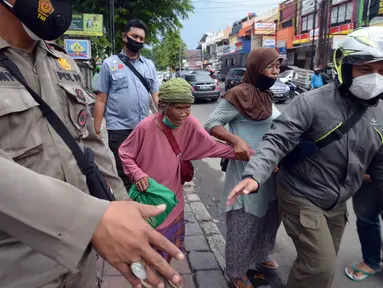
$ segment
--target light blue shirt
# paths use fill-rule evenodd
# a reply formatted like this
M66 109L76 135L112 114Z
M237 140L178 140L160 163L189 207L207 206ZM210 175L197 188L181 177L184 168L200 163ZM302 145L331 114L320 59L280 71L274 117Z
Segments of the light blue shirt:
M106 123L107 130L121 130L134 129L138 123L149 115L150 100L150 96L145 87L133 72L121 61L117 55L113 55L105 60L102 65L101 70L97 78L94 89L108 95L105 115ZM158 92L161 84L159 79L153 62L142 56L132 62L134 66L148 82L151 94Z
M259 121L250 119L243 115L239 110L223 98L210 116L204 128L209 132L213 128L219 125L225 126L228 123L230 133L238 136L246 142L253 150L257 149L259 143L263 137L269 130L272 120L276 119L280 114L279 110L273 104L272 111L272 115L267 119ZM244 195L237 197L236 203L231 206L226 206L226 199L233 188L241 181L247 162L230 160L227 169L225 176L224 188L222 194L220 211L224 213L229 211L242 209L246 212L261 218L265 215L269 206L269 202L276 200L275 173L259 188L258 192L250 195Z
M313 89L322 87L324 85L323 83L323 79L321 74L313 74L311 80L311 88L313 88Z

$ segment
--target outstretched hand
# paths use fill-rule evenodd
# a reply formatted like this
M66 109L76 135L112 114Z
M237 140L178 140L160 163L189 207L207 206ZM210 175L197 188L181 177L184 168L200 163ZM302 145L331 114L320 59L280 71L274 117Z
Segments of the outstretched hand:
M238 185L236 185L230 193L227 199L227 206L234 205L236 201L236 198L240 195L247 195L258 190L259 186L257 182L254 179L250 178L245 178L245 179L241 181Z

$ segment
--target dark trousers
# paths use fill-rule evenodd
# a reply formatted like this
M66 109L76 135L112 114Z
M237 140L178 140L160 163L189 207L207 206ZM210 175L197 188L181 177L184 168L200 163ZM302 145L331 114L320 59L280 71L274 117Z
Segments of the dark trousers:
M121 160L118 153L118 150L124 141L128 138L132 131L133 130L108 130L108 143L109 147L113 154L115 159L117 171L119 176L122 180L128 192L129 192L129 190L132 185L132 183L129 178L124 172Z
M372 183L364 182L361 188L353 197L353 204L355 213L357 217L357 230L361 244L362 252L364 261L371 269L380 270L382 240L381 233L381 228L379 216L380 212L383 220L383 204L379 198L380 194L377 186Z

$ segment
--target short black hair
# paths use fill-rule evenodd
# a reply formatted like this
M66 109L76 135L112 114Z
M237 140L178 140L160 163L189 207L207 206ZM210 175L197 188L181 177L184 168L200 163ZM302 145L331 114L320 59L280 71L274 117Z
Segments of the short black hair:
M137 28L143 29L145 31L145 35L149 34L148 33L148 28L146 24L141 20L137 20L133 19L135 20L130 20L126 25L124 31L126 33L128 33L132 27Z

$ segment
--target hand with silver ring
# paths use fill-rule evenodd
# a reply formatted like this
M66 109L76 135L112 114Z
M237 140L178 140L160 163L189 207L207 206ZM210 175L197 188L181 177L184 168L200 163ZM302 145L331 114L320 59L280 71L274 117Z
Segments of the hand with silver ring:
M183 260L184 256L180 250L162 235L153 229L144 219L162 213L166 209L165 205L154 206L144 205L131 201L116 201L110 203L107 209L91 239L91 243L100 256L121 272L134 288L142 288L146 283L154 287L162 288L166 287L160 277L161 276L172 283L177 285L183 281L180 276L159 253L156 252L153 247L165 252L178 260ZM159 272L160 276L153 272L152 268Z

